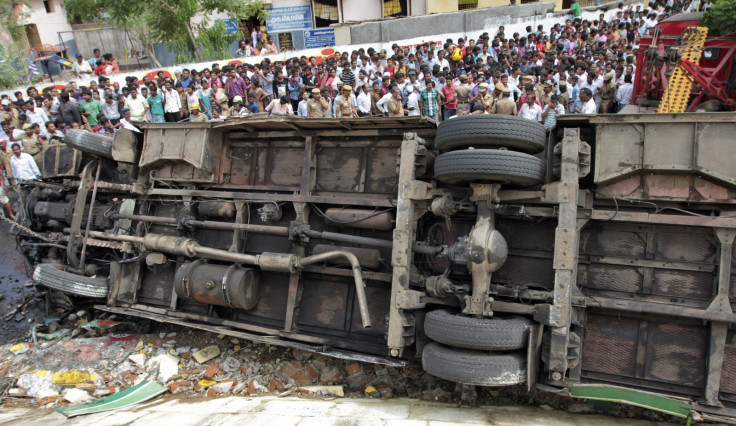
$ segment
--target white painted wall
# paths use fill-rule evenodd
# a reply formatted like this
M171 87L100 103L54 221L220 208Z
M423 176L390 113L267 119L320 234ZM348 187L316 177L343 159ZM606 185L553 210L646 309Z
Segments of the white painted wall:
M60 43L57 31L68 31L72 29L67 20L66 12L62 4L62 0L52 0L54 8L54 13L47 13L42 0L29 0L30 10L30 15L25 22L27 24L36 24L42 43L56 46ZM61 35L65 41L71 40L73 37L72 33L66 33Z
M418 16L425 15L426 13L426 0L410 0L410 10L411 16Z
M354 21L362 21L380 19L381 17L381 0L342 0L343 23Z

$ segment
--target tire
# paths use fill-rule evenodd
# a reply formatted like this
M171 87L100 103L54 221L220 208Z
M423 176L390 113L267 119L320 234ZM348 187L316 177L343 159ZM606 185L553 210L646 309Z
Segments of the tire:
M472 147L477 148L487 148L504 147L532 154L543 151L546 143L546 131L542 125L527 119L515 116L487 115L468 115L447 120L439 124L435 139L435 146L442 151L450 151L456 149Z
M424 347L422 355L422 364L425 371L432 375L449 381L467 384L485 386L503 386L519 384L526 382L526 356L524 352L507 352L503 353L476 351L465 349L453 348L433 342Z
M64 138L64 141L67 145L79 150L85 152L101 157L109 159L113 159L112 152L112 144L113 138L81 130L68 130Z
M59 269L60 265L54 264L38 264L34 270L32 278L40 284L53 289L79 296L94 298L107 298L109 287L107 278L93 278L75 274Z
M476 318L458 315L445 310L430 311L426 316L424 324L424 332L430 339L443 344L455 347L478 350L501 350L505 351L525 348L528 344L530 329L532 321L522 317L500 318Z
M528 154L502 150L474 149L443 153L436 158L434 166L434 177L441 182L454 185L466 184L476 182L491 182L506 183L521 186L533 186L544 182L546 171L545 161Z

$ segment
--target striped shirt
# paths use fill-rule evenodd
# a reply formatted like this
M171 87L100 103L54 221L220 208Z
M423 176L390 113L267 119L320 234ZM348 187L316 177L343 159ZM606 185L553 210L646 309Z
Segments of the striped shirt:
M426 89L421 92L420 98L423 102L423 106L422 115L431 117L436 115L439 113L437 100L439 97L439 93L436 89L432 88L433 89Z

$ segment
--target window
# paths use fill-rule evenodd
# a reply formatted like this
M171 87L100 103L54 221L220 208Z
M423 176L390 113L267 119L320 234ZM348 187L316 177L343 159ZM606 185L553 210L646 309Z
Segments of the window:
M56 10L54 10L53 0L43 0L44 7L46 11L46 13L52 13Z
M407 0L383 0L383 17L389 17L408 16Z
M458 10L475 9L478 7L478 0L458 0Z
M339 13L337 0L313 0L313 11L315 19L315 24L316 28L327 27L334 23L339 23Z
M718 59L720 55L720 48L714 47L707 47L703 49L703 55L704 59L713 60Z

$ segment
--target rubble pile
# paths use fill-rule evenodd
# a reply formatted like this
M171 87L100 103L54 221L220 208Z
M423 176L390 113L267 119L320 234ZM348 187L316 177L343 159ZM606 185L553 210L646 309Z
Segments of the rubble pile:
M0 346L0 395L13 396L44 407L52 407L87 402L119 392L144 381L156 381L167 386L172 394L213 397L217 396L270 394L328 398L337 396L387 398L403 396L441 402L476 403L477 395L474 388L444 381L427 374L417 365L398 367L333 358L317 353L241 341L236 338L190 329L181 329L153 334L119 333L122 329L133 329L136 324L111 320L85 321L86 312L79 312L70 316L76 327L72 330L53 324L41 332L36 331L36 341ZM506 390L492 394L498 404L517 402L517 396L526 394L526 389Z
M204 397L277 395L310 398L361 397L378 398L406 397L438 402L472 405L536 405L578 413L601 412L596 408L581 401L545 392L528 392L526 386L494 388L463 385L445 381L425 373L417 363L400 367L332 357L323 354L250 342L224 335L166 324L155 324L157 333L140 332L151 329L151 324L141 319L128 320L102 314L94 321L86 310L64 314L64 319L46 318L43 324L34 324L29 341L0 346L0 402L5 405L29 404L45 408L57 408L95 401L111 396L147 381L162 383L171 394L188 398ZM612 406L605 411L621 417L635 417L658 421L671 420L668 416L634 407Z

